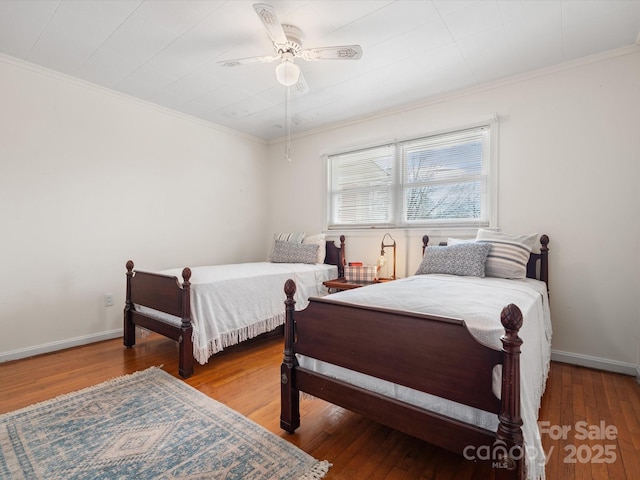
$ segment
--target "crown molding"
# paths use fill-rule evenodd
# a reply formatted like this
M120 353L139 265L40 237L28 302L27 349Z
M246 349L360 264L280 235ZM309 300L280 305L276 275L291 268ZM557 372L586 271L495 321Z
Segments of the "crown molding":
M189 122L227 134L236 136L247 140L265 145L269 143L264 139L186 114L115 90L66 74L14 57L0 53L0 61L7 64L61 81L94 91L99 94L111 96L119 100L147 108Z
M640 54L640 34L635 44L580 58L554 65L500 79L435 96L399 107L359 117L291 135L292 140L314 135L343 128L367 121L379 119L423 108L428 106L453 100L530 80L600 62L627 55ZM268 146L285 142L285 136L269 140Z

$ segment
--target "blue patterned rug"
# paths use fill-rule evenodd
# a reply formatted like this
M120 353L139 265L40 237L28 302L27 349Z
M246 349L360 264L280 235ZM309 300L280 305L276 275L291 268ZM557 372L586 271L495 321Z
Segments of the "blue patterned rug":
M0 479L55 480L88 479L93 480L134 479L139 480L154 479L250 479L254 480L279 479L319 479L324 477L330 464L318 461L283 439L158 368L151 368L0 416Z

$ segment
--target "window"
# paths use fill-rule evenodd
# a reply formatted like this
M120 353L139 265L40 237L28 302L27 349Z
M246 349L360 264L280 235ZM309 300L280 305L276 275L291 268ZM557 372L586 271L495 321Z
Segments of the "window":
M495 171L492 160L491 135L493 123L481 126L343 153L328 156L329 181L328 214L328 228L383 227L387 228L420 226L439 227L490 226L495 210L492 194Z

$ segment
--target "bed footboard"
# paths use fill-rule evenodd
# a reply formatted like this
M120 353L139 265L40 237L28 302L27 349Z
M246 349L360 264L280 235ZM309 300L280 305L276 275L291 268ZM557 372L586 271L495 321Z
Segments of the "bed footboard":
M174 340L179 343L179 374L186 379L193 374L194 366L190 301L190 287L191 269L185 268L182 273L183 280L182 285L177 278L159 274L134 270L134 264L130 259L126 265L127 270L126 295L124 313L124 334L123 343L128 348L134 347L136 339L135 327L139 326L163 335ZM174 324L136 310L135 305L143 306L180 318L181 324Z
M394 310L346 304L325 298L312 298L306 310L295 312L293 297L296 289L295 283L289 279L285 284L286 307L284 359L281 368L281 428L291 433L300 426L299 392L303 391L366 416L378 422L462 455L466 446L489 446L495 453L493 465L497 479L521 479L524 473L522 423L520 412L520 381L519 360L521 340L517 334L522 324L522 314L516 305L508 305L502 312L501 319L506 332L502 339L503 351L496 351L477 342L461 320L438 317ZM302 368L298 364L296 353L497 414L499 419L498 431L494 432L422 409ZM492 372L495 364L502 364L501 401L492 393ZM389 352L390 344L395 349L381 359L380 352Z

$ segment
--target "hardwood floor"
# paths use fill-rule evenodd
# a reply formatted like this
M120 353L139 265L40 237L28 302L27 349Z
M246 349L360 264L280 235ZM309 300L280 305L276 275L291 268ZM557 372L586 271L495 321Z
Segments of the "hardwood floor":
M206 366L196 365L195 374L185 382L243 414L319 459L328 459L333 465L326 479L426 479L485 480L491 476L486 468L317 399L303 398L301 402L301 426L292 436L279 429L279 367L282 357L282 340L276 337L252 342L227 350L211 359ZM640 479L640 387L633 378L553 362L540 413L540 422L548 422L542 435L544 448L548 452L547 479ZM119 376L152 366L162 365L165 370L177 377L177 345L173 342L154 334L143 339L132 349L124 349L121 338L17 361L0 364L0 413L13 410Z

